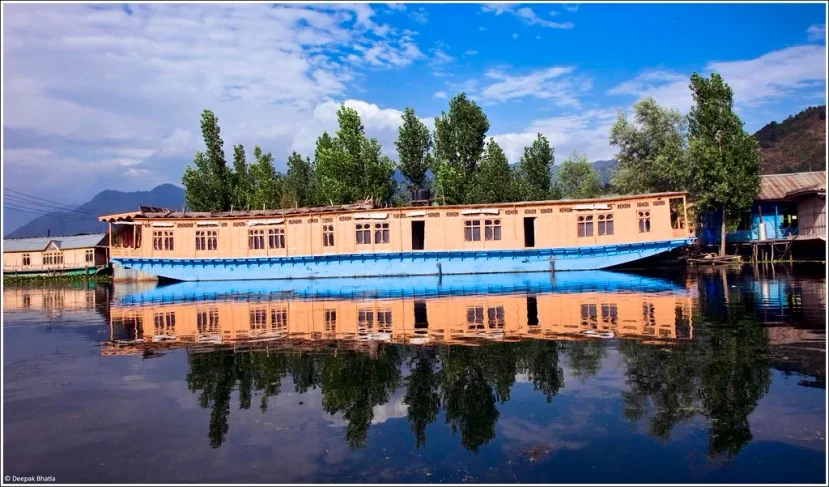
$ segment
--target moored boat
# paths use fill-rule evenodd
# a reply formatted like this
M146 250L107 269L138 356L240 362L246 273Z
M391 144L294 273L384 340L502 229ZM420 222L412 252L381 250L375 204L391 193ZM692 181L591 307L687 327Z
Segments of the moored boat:
M120 267L154 276L183 281L331 278L516 273L607 269L679 249L692 241L686 222L685 193L663 193L586 200L568 200L429 207L377 208L367 203L352 205L237 212L185 212L143 207L134 212L102 216L100 220L110 223L111 253L117 280Z

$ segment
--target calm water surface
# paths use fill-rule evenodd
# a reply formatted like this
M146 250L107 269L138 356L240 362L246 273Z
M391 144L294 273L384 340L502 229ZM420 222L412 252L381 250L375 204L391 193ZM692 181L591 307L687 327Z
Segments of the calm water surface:
M254 285L180 285L150 289L145 286L104 286L6 287L3 295L4 475L52 475L59 482L586 482L785 482L816 483L825 482L825 275L805 267L673 272L643 277L597 273L578 286L562 274L546 283L533 282L487 290L439 283L429 292L385 296L382 288L357 296L265 293Z

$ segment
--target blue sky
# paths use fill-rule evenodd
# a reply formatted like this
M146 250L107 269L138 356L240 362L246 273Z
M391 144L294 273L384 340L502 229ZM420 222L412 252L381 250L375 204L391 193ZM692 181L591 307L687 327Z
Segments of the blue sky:
M636 100L647 95L684 112L692 104L687 80L692 72L720 72L735 90L736 106L750 132L812 105L825 104L826 6L822 4L328 4L297 5L247 4L146 4L114 5L3 4L4 187L58 201L83 202L102 189L145 190L165 182L180 184L181 172L202 145L199 129L200 112L207 107L218 114L228 158L235 143L243 143L251 155L254 143L273 153L281 170L292 149L311 156L316 138L324 130L335 130L337 105L344 102L360 110L368 135L376 137L395 160L394 143L402 109L409 104L430 125L455 93L464 90L482 105L491 122L490 132L514 162L539 131L554 143L558 163L576 150L595 160L611 158L615 151L607 143L608 132L619 110L627 111Z

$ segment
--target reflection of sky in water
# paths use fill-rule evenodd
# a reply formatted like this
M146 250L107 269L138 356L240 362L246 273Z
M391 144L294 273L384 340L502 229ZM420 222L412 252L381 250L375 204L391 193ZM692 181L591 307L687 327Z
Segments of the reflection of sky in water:
M265 413L260 410L262 388L253 387L250 409L241 409L240 382L234 382L226 413L226 431L220 447L211 449L209 439L213 408L199 405L202 389L190 390L187 380L208 355L178 350L145 361L139 356L101 356L99 343L109 337L108 323L101 315L73 311L52 322L32 313L5 313L4 334L5 462L8 475L53 474L59 482L109 481L188 482L465 482L822 482L825 463L825 389L798 385L811 370L799 363L788 375L778 370L801 342L779 339L756 324L763 311L750 298L753 287L744 277L735 282L737 293L725 304L718 277L700 283L694 343L674 346L644 345L632 340L600 340L578 344L559 342L554 355L532 355L531 344L444 348L432 355L439 371L461 378L451 390L458 401L450 409L443 403L424 430L425 445L417 449L406 385L416 371L417 347L385 346L379 356L394 350L399 381L378 404L361 402L360 388L330 390L324 379L340 362L321 363L319 384L297 393L290 373L281 379L279 394L269 396ZM531 371L510 369L510 350L517 351L517 361L541 357L532 370L545 372L542 362L554 356L561 375L549 400ZM371 412L362 448L351 448L346 440L349 421L343 409L355 404ZM700 390L741 392L741 383L758 383L757 401L703 403ZM369 367L340 371L368 382L386 380L374 362L355 359L348 367ZM694 399L679 405L666 434L659 427L660 413L673 404L659 400L681 398L686 386ZM711 439L715 418L746 422L751 438L743 438L741 426L723 430L722 437ZM710 457L711 441L737 452ZM802 326L796 307L784 314L788 325ZM716 323L729 308L735 320L715 326L701 324L707 319ZM340 394L335 413L326 410L326 394ZM801 280L796 287L807 292L824 281ZM477 384L485 387L487 394L464 393ZM826 348L821 334L806 345ZM723 379L733 369L741 373L733 382ZM744 352L745 363L729 352ZM217 378L227 367L214 367Z

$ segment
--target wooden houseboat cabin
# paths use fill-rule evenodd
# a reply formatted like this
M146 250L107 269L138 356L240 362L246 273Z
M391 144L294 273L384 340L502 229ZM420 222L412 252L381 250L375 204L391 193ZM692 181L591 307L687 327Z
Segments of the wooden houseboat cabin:
M665 193L586 200L567 200L474 205L377 208L369 204L275 210L198 213L144 207L135 212L101 216L101 221L110 222L112 262L118 279L119 268L136 270L150 275L182 281L465 274L602 269L668 252L690 243L684 193Z
M3 239L3 275L75 274L93 273L102 267L107 265L107 234L90 234L84 235L7 239Z
M694 335L691 316L692 296L690 292L662 293L617 292L589 292L574 293L462 295L431 298L409 296L395 299L336 299L314 300L281 298L259 299L208 300L184 302L148 302L130 305L119 302L114 303L111 310L111 342L115 347L145 343L177 344L185 346L267 340L308 340L377 341L415 344L439 343L452 344L476 344L479 340L512 341L527 339L608 338L621 337L660 341L690 339Z

